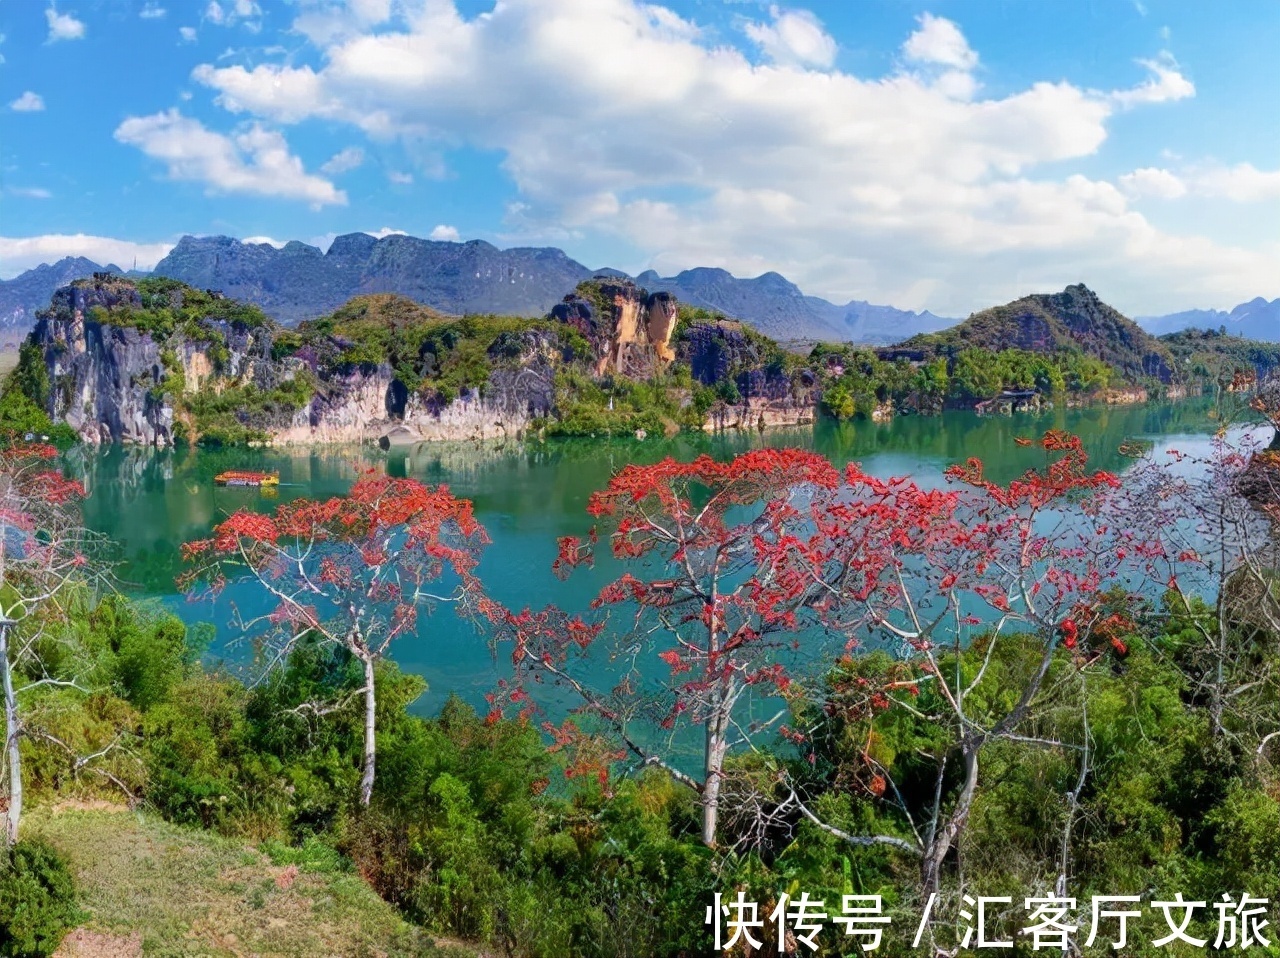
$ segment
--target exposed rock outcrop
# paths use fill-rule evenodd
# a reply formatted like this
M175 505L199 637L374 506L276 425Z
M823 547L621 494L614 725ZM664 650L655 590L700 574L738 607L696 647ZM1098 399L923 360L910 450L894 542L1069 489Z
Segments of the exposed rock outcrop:
M210 357L212 339L178 337L163 348L151 333L133 326L116 325L101 318L122 307L142 308L141 298L132 283L111 274L96 274L91 281L58 289L48 310L43 311L31 335L43 352L50 378L49 413L54 420L67 422L87 443L118 442L168 446L174 439L175 414L164 389L174 375L182 375L184 392L196 390L216 372ZM225 345L224 367L216 371L217 379L255 381L264 386L275 371L269 361L270 335L233 322L214 322L209 327Z
M628 280L597 278L583 283L550 311L552 318L573 326L589 340L597 357L596 375L615 373L637 379L647 379L658 373L676 358L670 343L677 317L677 302L668 292L649 293Z
M88 443L170 445L180 434L193 435L184 398L217 396L229 388L250 385L265 393L305 373L315 385L302 405L270 404L234 412L239 422L279 443L331 443L376 440L395 426L409 430L422 439L477 439L519 435L535 417L548 415L554 407L555 338L544 331L530 330L508 336L483 390L466 390L447 403L407 391L388 364L363 364L339 374L321 374L313 353L278 359L272 357L273 329L213 318L158 338L147 330L113 321L123 311L143 309L143 302L132 282L101 273L91 280L60 289L30 335L44 357L50 385L47 411L54 420L67 423Z
M139 280L101 273L58 290L24 347L24 394L55 421L69 425L88 443L167 445L177 442L308 444L367 442L406 447L423 441L519 438L534 427L563 435L647 435L687 428L751 428L812 422L817 395L816 377L768 340L735 322L695 322L675 338L678 304L668 293L649 294L628 280L601 277L581 285L544 321L497 317L449 317L397 297L359 297L330 315L291 330L278 326L252 306L168 280ZM676 361L688 363L698 384L659 375ZM652 383L639 390L621 378Z
M693 379L705 386L731 382L739 401L731 403L722 402L712 409L704 428L711 430L801 425L813 422L818 398L818 379L810 369L788 374L783 368L766 362L757 344L741 324L728 321L695 324L686 330L679 345L679 359L689 364Z

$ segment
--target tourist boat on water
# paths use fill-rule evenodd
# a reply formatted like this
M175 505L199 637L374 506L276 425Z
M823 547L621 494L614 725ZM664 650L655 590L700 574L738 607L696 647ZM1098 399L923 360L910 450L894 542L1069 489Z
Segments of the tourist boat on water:
M216 484L224 486L277 486L279 482L279 473L269 473L249 471L227 471L217 475L214 480Z

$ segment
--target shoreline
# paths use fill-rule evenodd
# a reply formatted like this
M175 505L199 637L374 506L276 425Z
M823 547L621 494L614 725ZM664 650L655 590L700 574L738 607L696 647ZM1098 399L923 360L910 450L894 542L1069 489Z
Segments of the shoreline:
M296 437L281 441L269 439L230 444L148 443L127 440L99 441L81 439L70 447L103 451L110 449L197 450L220 452L251 450L258 452L303 452L313 450L376 450L392 456L424 447L441 448L456 446L495 450L507 447L549 446L561 442L624 443L637 445L654 440L668 441L682 436L695 439L756 434L765 435L794 430L814 430L824 422L836 426L890 427L899 419L933 419L956 413L970 413L982 419L1042 418L1056 410L1114 409L1120 407L1174 405L1205 396L1205 391L1181 389L1175 394L1153 398L1144 390L1117 391L1089 402L1047 401L1038 408L988 412L969 407L952 407L933 412L902 411L865 418L842 420L823 414L815 403L810 414L780 421L762 417L750 422L758 409L741 412L736 417L711 415L702 429L682 429L669 434L644 434L643 430L587 435L547 435L544 430L523 429L486 434L443 435L436 433L410 441L381 446L381 436L366 430L364 438L305 438ZM379 431L389 432L405 424L394 421L379 425Z

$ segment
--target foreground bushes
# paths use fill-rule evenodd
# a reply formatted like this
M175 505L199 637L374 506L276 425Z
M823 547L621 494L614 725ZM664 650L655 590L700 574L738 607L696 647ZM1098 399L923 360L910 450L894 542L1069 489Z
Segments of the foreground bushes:
M49 846L40 840L19 841L7 854L0 852L0 955L15 958L38 958L52 954L57 948L66 932L81 919L76 907L72 877L64 860Z
M33 721L86 752L122 736L127 746L105 766L142 801L174 821L256 841L276 862L316 871L353 870L429 932L481 942L512 958L699 955L709 952L704 910L715 892L743 892L767 914L780 893L807 893L835 908L844 894L879 894L908 937L919 917L918 861L894 849L854 847L793 814L774 814L781 797L769 791L782 765L802 784L822 819L854 834L912 834L904 808L918 825L927 822L936 784L923 757L937 747L928 686L908 709L882 714L874 727L826 714L804 716L809 741L751 755L728 769L727 793L755 797L726 811L724 847L713 851L699 841L699 812L693 792L655 771L619 780L607 792L595 778L567 780L562 757L548 752L540 728L528 721L486 721L457 698L428 720L408 712L423 683L388 664L378 672L379 776L370 809L358 807L361 676L347 656L304 644L284 668L254 687L196 664L183 624L118 600L76 610L57 646L91 663L89 697L51 689L30 712ZM1126 658L1080 673L1079 702L1044 701L1034 731L1040 741L1079 740L1088 715L1091 772L1077 799L1070 839L1071 892L1078 894L1175 893L1212 901L1224 891L1280 899L1280 790L1272 767L1211 732L1205 709L1173 663L1180 641L1173 632L1133 640ZM972 816L954 858L969 893L1021 896L1053 888L1079 763L1075 753L1012 740L990 750ZM67 871L47 849L24 843L0 881L0 954L48 954L61 931L76 921ZM35 739L25 741L32 797L75 791L119 795L117 782L69 769L65 754ZM891 775L904 801L883 801L867 772L869 757ZM1011 642L986 667L1009 668L1018 645ZM889 936L883 953L906 953L906 943ZM872 671L888 664L868 655L858 667ZM827 947L841 940L828 928Z

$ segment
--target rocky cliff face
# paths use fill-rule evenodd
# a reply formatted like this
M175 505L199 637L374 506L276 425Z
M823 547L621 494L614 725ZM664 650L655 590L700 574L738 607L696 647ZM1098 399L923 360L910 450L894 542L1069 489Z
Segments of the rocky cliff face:
M675 338L678 304L668 293L649 294L626 279L598 278L582 284L544 320L443 316L402 299L376 296L352 301L331 316L292 330L276 326L257 309L211 292L164 279L133 280L102 272L58 290L24 347L25 393L55 421L69 425L88 443L168 445L179 441L305 443L379 442L388 446L435 440L519 438L537 424L571 435L624 434L662 427L749 428L813 421L816 381L767 340L734 322L695 323ZM659 382L660 397L616 383L620 406L602 401L602 377L652 380L677 360L688 364L697 382L715 390L690 389L685 377Z
M308 404L271 431L274 443L346 443L385 439L398 446L422 441L481 440L522 437L536 418L550 416L555 404L555 348L547 334L532 330L505 344L508 352L501 364L494 367L483 390L466 389L448 403L407 390L388 364L360 367L339 378L328 377Z
M141 308L142 300L132 283L101 272L90 282L60 288L32 331L31 338L43 352L50 380L49 413L54 420L67 422L89 443L124 442L165 445L172 443L176 415L164 387L180 374L184 392L193 392L212 377L234 381L259 381L273 372L269 359L270 337L230 321L211 324L227 347L222 369L215 369L210 357L212 340L177 338L162 345L149 332L130 326L117 325L99 318L123 307Z
M596 375L617 373L635 379L648 379L665 368L676 358L670 342L677 317L676 299L666 292L648 293L627 279L597 279L582 284L551 310L551 318L572 326L589 340L597 357Z
M47 304L56 290L74 280L90 276L96 272L119 272L119 268L113 265L105 268L83 257L66 257L53 264L42 264L9 280L0 280L0 327L29 328L34 322L36 312Z
M206 319L195 331L181 331L159 337L141 328L111 322L112 313L144 307L134 284L100 273L93 280L60 289L30 335L44 357L50 385L47 411L54 420L68 423L88 443L169 445L185 430L191 436L191 416L187 406L192 396L215 397L230 389L251 386L264 394L305 374L317 385L301 406L266 403L260 408L235 411L240 423L282 443L356 442L375 439L397 426L414 440L490 438L520 435L535 417L548 415L554 405L554 344L547 333L531 330L504 341L504 353L483 390L467 390L447 404L407 391L388 364L361 364L339 375L320 376L307 356L272 359L273 328Z
M693 379L706 386L730 382L738 393L739 401L734 403L720 403L710 411L705 428L710 430L800 425L813 422L819 397L817 376L809 369L790 374L765 362L759 348L741 324L724 321L696 324L688 328L679 343L678 359L689 364Z

